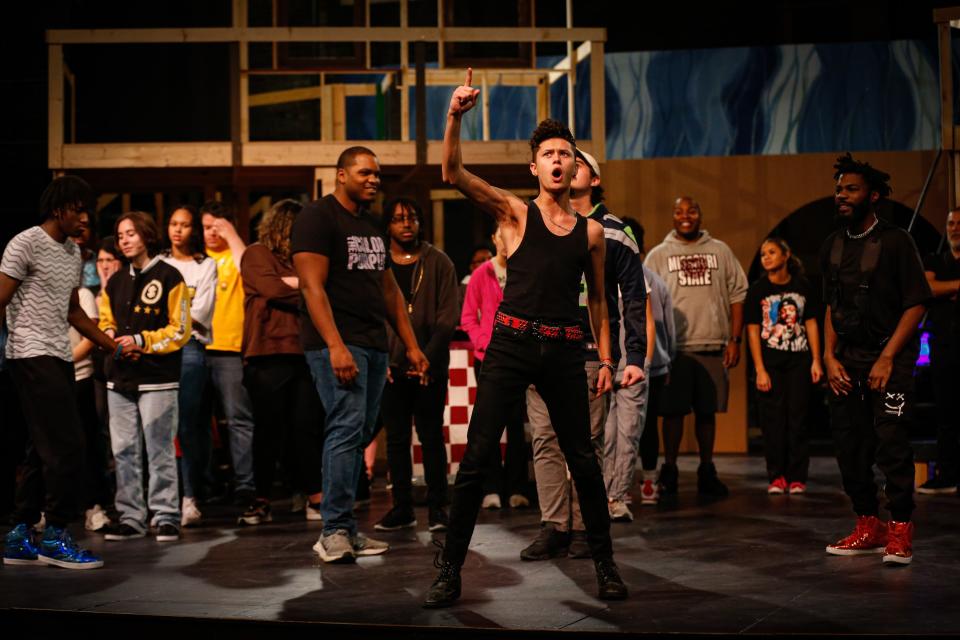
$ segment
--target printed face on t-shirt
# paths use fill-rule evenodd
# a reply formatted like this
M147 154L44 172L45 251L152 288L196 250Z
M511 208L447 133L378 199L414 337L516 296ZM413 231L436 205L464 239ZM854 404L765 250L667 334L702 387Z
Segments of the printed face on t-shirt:
M809 350L805 326L802 321L806 300L804 296L795 292L785 292L767 295L761 302L762 316L760 330L760 336L766 347L780 351L803 352Z

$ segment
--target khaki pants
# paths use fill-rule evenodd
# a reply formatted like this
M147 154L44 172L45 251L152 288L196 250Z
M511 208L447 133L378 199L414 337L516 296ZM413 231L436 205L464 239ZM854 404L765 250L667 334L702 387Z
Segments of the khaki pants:
M531 428L534 469L542 521L554 524L558 530L584 530L585 526L581 514L579 501L544 402L534 387L530 386L526 394L528 418ZM587 388L583 391L589 396L590 430L591 443L602 467L604 429L609 398L607 394L599 398L594 398L600 362L588 361L585 365Z

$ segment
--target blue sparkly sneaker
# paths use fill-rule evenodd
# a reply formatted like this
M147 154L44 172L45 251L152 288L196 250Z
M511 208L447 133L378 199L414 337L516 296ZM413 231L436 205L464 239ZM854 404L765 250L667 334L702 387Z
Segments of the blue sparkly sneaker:
M95 569L104 566L101 558L89 551L82 549L76 544L67 530L47 525L39 546L38 557L39 561L46 564L63 568L79 570Z
M40 564L38 557L38 550L32 539L32 527L26 524L21 523L7 533L5 538L3 564L8 565L29 565Z

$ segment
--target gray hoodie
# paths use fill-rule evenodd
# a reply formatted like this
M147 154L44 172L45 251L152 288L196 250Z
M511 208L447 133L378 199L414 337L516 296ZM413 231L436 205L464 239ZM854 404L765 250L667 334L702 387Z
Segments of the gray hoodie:
M711 237L707 231L702 231L699 240L687 243L672 230L661 244L652 249L646 257L645 266L665 280L672 298L678 351L709 351L723 348L730 340L730 305L744 301L748 287L747 278L737 258L726 244Z

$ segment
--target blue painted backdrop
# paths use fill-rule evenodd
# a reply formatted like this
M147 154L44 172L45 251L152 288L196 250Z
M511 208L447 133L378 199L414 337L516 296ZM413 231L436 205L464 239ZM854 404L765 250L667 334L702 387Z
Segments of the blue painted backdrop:
M933 41L895 41L891 42L732 48L608 54L605 59L607 154L610 159L822 152L935 149L939 144L939 105L937 56ZM491 79L491 139L526 140L536 123L536 89L499 86ZM452 87L429 87L427 93L427 138L442 139L446 111ZM579 64L576 100L578 137L590 137L589 61ZM551 111L558 119L567 120L567 84L565 76L551 86ZM351 138L372 138L371 117L348 119ZM464 121L465 139L481 139L480 109ZM372 115L372 98L350 98L350 114ZM954 79L960 83L960 58L955 52ZM415 107L410 114L411 134L415 135ZM550 67L557 59L540 59L540 67Z

